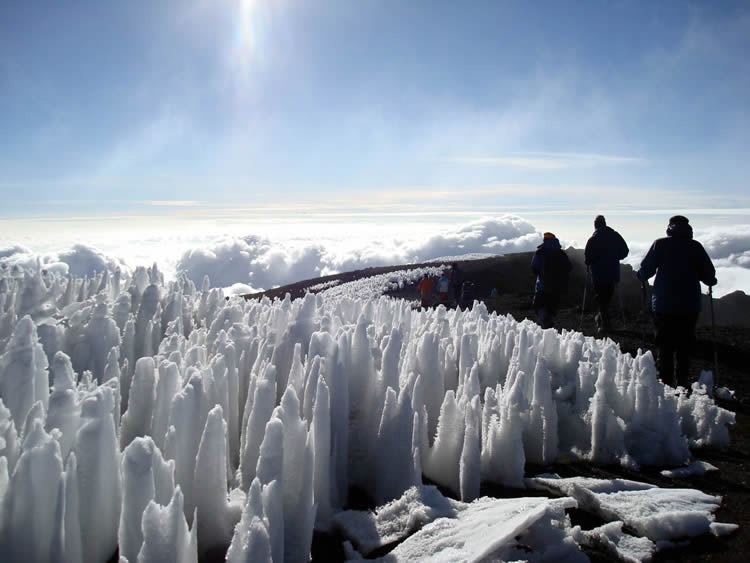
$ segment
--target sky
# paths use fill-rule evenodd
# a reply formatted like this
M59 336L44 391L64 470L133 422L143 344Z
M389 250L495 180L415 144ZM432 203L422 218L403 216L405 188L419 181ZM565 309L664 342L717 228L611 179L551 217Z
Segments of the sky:
M103 249L123 250L143 228L185 241L200 230L213 236L234 233L316 238L310 233L390 230L397 237L463 225L484 217L513 213L571 242L584 242L596 213L606 213L627 236L645 244L662 233L668 217L678 211L689 215L696 228L733 230L750 222L750 5L745 1L581 2L308 0L10 1L0 3L0 244L19 244L45 252L58 245L96 242Z

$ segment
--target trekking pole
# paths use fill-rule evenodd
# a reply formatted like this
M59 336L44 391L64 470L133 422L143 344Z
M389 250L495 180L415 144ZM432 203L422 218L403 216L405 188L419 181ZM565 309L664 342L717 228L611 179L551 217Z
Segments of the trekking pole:
M718 356L717 349L716 328L715 321L714 302L712 292L712 286L709 286L709 295L711 319L712 337L712 343L714 367L714 386L718 388L719 378Z
M620 283L618 283L617 286L617 290L619 301L621 316L623 324L624 326L626 323L625 312L623 304L622 292L622 288Z
M582 330L583 323L585 311L587 292L589 273L589 269L587 266L586 272L583 295L583 300L581 308L581 314L579 324L579 332L583 331Z

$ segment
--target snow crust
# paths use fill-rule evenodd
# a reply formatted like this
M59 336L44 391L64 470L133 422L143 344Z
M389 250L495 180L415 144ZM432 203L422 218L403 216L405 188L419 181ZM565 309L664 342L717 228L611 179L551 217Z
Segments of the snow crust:
M498 256L498 254L477 252L463 254L437 257L430 260L430 262L457 262L462 261L481 260Z
M579 550L578 545L569 538L569 522L563 509L575 507L575 501L568 499L550 500L542 497L510 499L480 499L470 504L454 518L440 518L429 524L400 544L387 555L377 560L387 562L410 561L512 561L522 559L528 561L554 560L559 561L588 561L587 557Z
M309 286L304 290L307 292L318 292L327 289L331 288L340 284L342 280L338 279L334 279L329 281L316 284Z
M355 486L382 505L414 491L368 523L378 532L358 544L364 549L398 534L404 520L408 531L423 527L391 554L406 559L427 545L440 545L446 558L516 557L516 535L536 552L577 546L566 531L561 501L476 501L482 481L523 488L525 463L546 464L570 457L602 464L683 466L690 461L690 446L725 446L735 417L701 392L688 397L659 382L651 354L623 355L615 343L565 331L543 330L534 323L491 314L479 303L469 311L413 310L410 303L378 295L439 267L404 271L332 287L297 301L228 299L206 279L200 288L185 277L167 284L155 266L115 275L101 273L82 279L50 272L3 271L0 276L0 549L4 561L36 560L107 561L119 546L128 561L191 560L210 551L231 549L232 561L270 554L274 561L303 561L308 559L313 532L360 523L337 516ZM572 487L571 496L658 539L705 530L727 531L710 523L719 499L683 492L663 499L653 514L631 510L644 491L597 492L589 485ZM461 498L466 508L447 521L436 519L444 506L421 488L423 475ZM666 506L680 517L660 525L655 514ZM553 543L553 528L563 535Z
M609 521L620 521L639 534L656 542L676 540L711 533L714 520L714 512L720 507L721 497L708 495L694 489L666 489L643 483L617 480L611 481L577 477L565 479L545 478L534 478L529 481L540 487L574 497L581 508L594 513Z
M373 512L353 510L341 511L334 518L337 527L352 543L360 553L366 555L380 547L400 540L440 517L454 518L469 505L446 497L433 486L415 486L406 490L401 497L379 507Z
M586 531L581 530L580 527L575 527L571 534L579 545L590 547L602 551L624 563L637 563L650 561L657 550L656 544L646 537L637 537L623 532L623 522L617 521L608 523L602 526Z
M395 291L417 281L426 274L430 276L440 276L445 269L445 265L414 268L410 268L363 278L340 284L330 286L322 291L322 295L329 301L335 301L343 299L360 299L365 300L374 299L389 291Z
M661 474L666 477L677 478L683 478L695 476L701 476L710 471L718 471L718 468L708 462L697 460L684 467L681 467L673 469L666 469L661 471Z

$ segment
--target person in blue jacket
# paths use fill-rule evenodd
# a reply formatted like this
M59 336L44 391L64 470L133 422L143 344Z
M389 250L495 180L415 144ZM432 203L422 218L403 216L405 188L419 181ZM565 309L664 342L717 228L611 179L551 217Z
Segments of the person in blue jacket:
M542 244L538 246L531 263L532 272L536 275L534 302L534 307L537 313L542 328L552 328L554 324L554 318L558 309L561 295L567 291L568 279L572 266L566 253L562 249L559 241L552 232L544 232Z
M609 311L609 306L620 278L620 261L627 257L629 253L628 245L620 234L606 224L605 216L599 215L594 220L595 231L587 242L585 249L585 263L590 270L593 287L599 311L596 317L598 333L602 333L610 330L611 326Z
M657 364L662 381L674 386L679 385L689 389L689 353L695 337L695 329L701 308L701 282L710 287L717 283L715 269L703 246L693 238L693 230L686 217L678 215L670 218L666 237L655 240L641 264L636 276L644 283L656 274L651 303L656 332Z

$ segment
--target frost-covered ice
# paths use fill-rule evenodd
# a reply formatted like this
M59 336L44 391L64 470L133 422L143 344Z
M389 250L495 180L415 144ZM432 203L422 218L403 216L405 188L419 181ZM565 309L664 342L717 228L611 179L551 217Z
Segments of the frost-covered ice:
M577 506L573 499L561 499L551 500L541 497L532 498L500 499L483 498L471 503L454 518L440 518L429 524L400 544L380 561L389 562L446 561L467 562L490 561L550 561L583 562L588 560L570 536L570 521L563 510Z
M539 476L534 478L526 479L526 484L531 488L546 490L565 496L574 496L577 488L581 488L589 491L593 493L611 493L625 491L642 491L657 488L655 485L624 479L602 479L586 477L561 478L555 475L548 476Z
M368 555L376 549L408 538L381 560L388 561L448 561L511 560L518 558L535 560L554 555L555 560L583 560L570 535L572 531L563 511L576 505L573 499L550 500L542 497L509 499L480 498L468 504L444 497L433 485L409 488L400 498L377 508L374 512L353 510L341 512L335 517L336 526L360 554ZM524 554L517 548L524 544Z
M609 523L585 532L576 526L572 531L572 535L576 542L582 545L602 551L624 563L637 563L650 561L657 549L657 545L648 538L633 536L622 531L623 522L618 521Z
M344 536L348 538L360 553L365 555L382 546L401 540L430 522L442 517L456 518L461 511L465 510L468 504L445 497L433 486L416 486L409 489L400 497L378 508L375 512L351 510L339 512L335 518L335 524Z
M529 479L531 484L575 498L580 508L596 514L609 521L620 521L641 535L655 541L669 541L711 533L717 533L713 515L721 504L721 497L708 495L694 489L669 489L638 482L618 480L612 481L577 477L564 479L546 478ZM720 524L721 532L731 531L732 525Z
M497 254L476 252L474 253L470 253L458 255L444 256L439 257L429 260L429 262L457 262L462 261L481 260L485 259L500 256Z
M541 465L570 457L602 464L683 466L691 460L690 446L727 446L734 417L704 393L678 394L658 380L651 354L623 355L615 343L565 331L543 330L534 323L488 313L481 303L468 310L413 310L409 302L379 296L440 267L406 270L332 287L298 300L228 300L206 280L200 289L184 278L167 284L156 266L124 274L78 279L47 272L3 271L0 276L0 548L3 561L38 560L107 561L119 546L128 561L157 561L166 552L173 561L194 561L198 554L231 548L232 561L271 554L275 561L304 561L309 554L313 530L331 530L354 485L381 505L421 487L423 474L465 501L464 517L427 523L439 510L425 496L391 506L394 522L374 516L377 534L360 545L375 545L404 519L423 528L392 555L400 558L431 534L445 534L444 546L470 558L486 553L512 555L514 531L539 554L558 544L577 549L560 522L559 503L537 504L540 500L467 504L478 497L481 481L522 488L526 461ZM699 507L703 525L718 534L728 528L709 524L717 499L684 494L666 501ZM650 516L629 513L625 495L600 499L590 485L585 491L604 510L633 522ZM469 541L493 511L507 519L480 541ZM656 525L646 522L641 529L652 536ZM559 541L539 529L560 531Z
M708 462L697 460L683 467L662 470L661 474L666 477L675 478L682 478L694 476L701 476L710 471L718 471L718 468Z
M715 388L714 375L712 371L703 370L701 373L697 382L692 384L692 390L707 394L709 397L714 396L719 399L727 401L732 401L735 397L735 391L723 386Z
M719 387L715 389L714 394L717 398L727 401L733 400L735 396L735 391L730 389L726 387Z
M666 489L658 488L645 491L624 491L612 493L590 493L582 488L583 496L587 497L586 506L610 520L620 520L642 535L654 540L669 540L700 535L710 532L710 526L714 519L713 513L720 507L721 498L705 494L693 489Z
M344 298L365 300L374 299L389 291L395 291L417 281L426 274L430 276L440 276L446 267L442 266L410 268L363 278L342 284L332 286L326 289L322 293L327 299L332 301Z
M320 283L314 284L305 288L305 292L318 292L327 289L331 288L340 284L342 280L338 279L334 279L329 281Z

